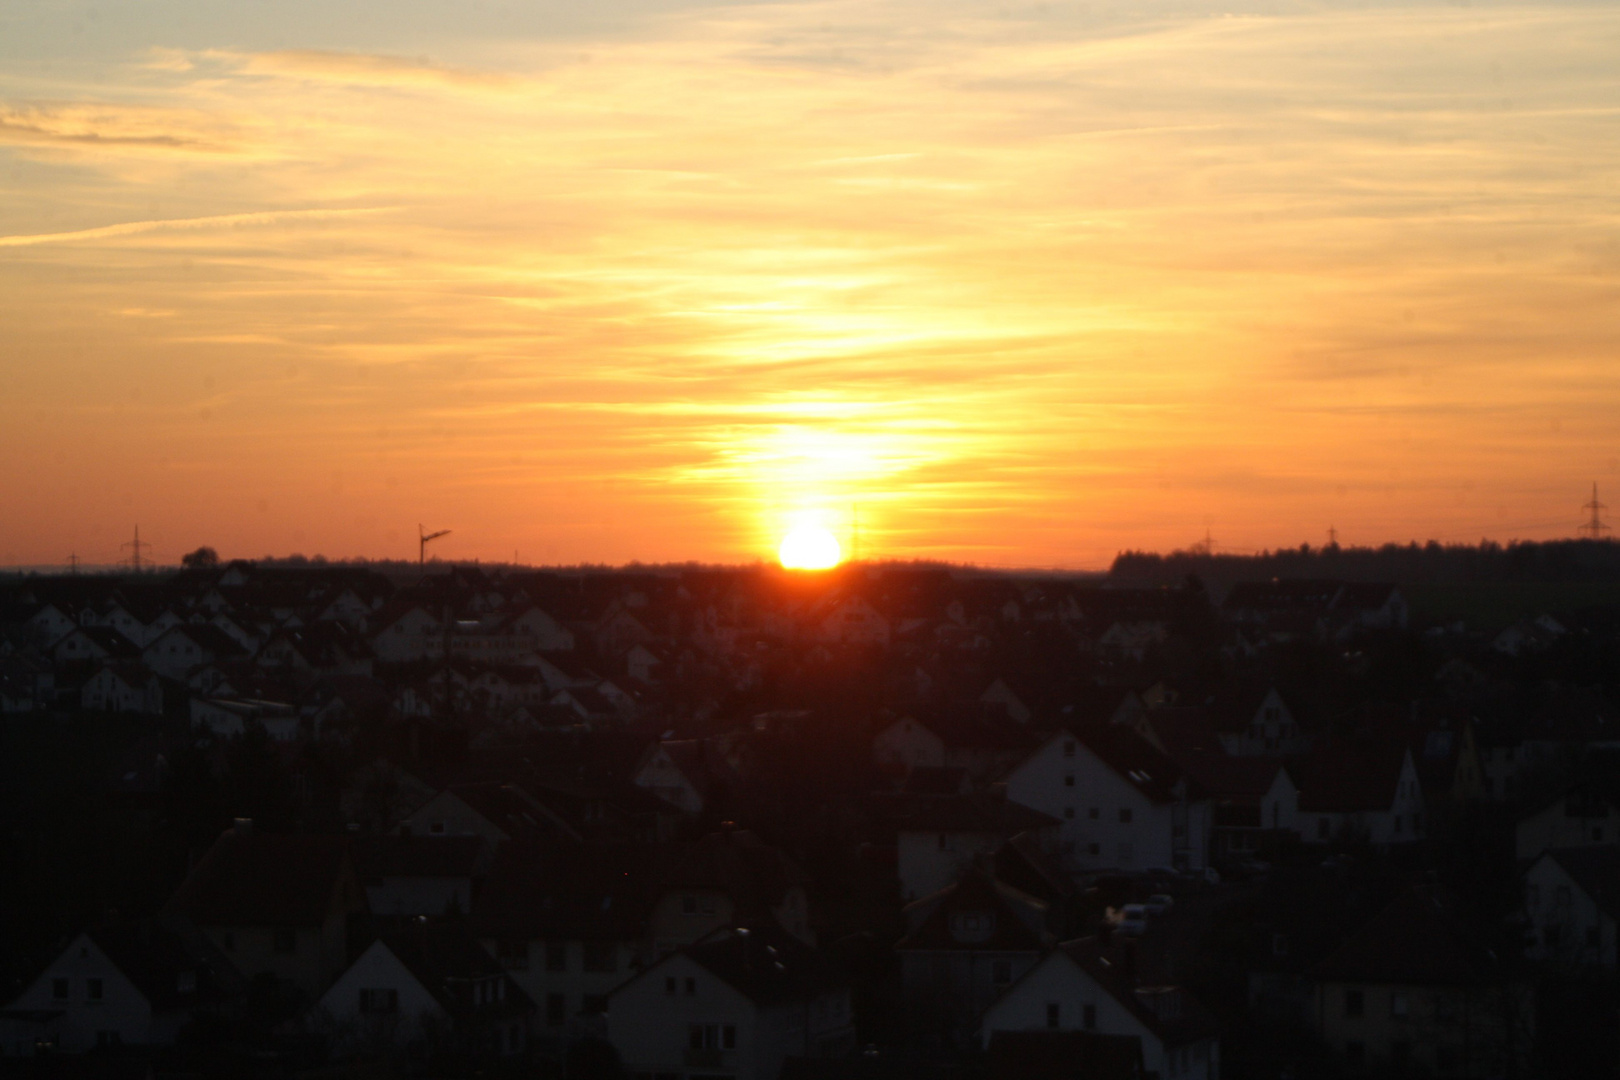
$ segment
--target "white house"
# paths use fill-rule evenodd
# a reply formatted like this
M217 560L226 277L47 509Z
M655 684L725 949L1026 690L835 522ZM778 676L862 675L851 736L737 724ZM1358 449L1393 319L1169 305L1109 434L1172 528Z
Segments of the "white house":
M166 925L144 923L120 925L79 933L0 1015L0 1056L33 1056L43 1046L72 1054L117 1045L169 1046L201 1001L218 999L234 974L205 944Z
M534 1004L478 944L458 932L422 928L376 939L322 995L310 1018L311 1027L333 1034L339 1052L374 1052L384 1046L452 1048L492 1057L517 1056L524 1051Z
M1248 699L1230 708L1217 710L1215 716L1220 742L1227 753L1236 756L1264 755L1283 756L1301 753L1308 749L1308 742L1296 718L1278 691L1273 687L1267 689L1257 700Z
M1566 791L1520 819L1515 828L1515 856L1521 860L1533 859L1545 851L1620 843L1620 809L1604 794L1586 786L1580 786Z
M1392 739L1368 744L1328 743L1287 767L1298 789L1295 829L1306 842L1323 843L1345 836L1355 836L1378 846L1414 843L1426 837L1425 804L1413 757L1406 743Z
M575 643L574 635L550 615L538 607L530 606L508 623L510 629L531 639L536 650L549 652L573 650Z
M874 607L859 595L847 595L833 604L826 610L817 612L813 617L813 638L827 644L852 645L888 645L890 640L890 626L888 620Z
M1065 730L1054 735L1006 776L1008 799L1062 820L1061 854L1069 867L1082 869L1111 868L1130 870L1163 867L1202 872L1207 864L1212 813L1210 801L1174 762L1128 728L1111 725L1085 737Z
M421 659L431 654L443 655L442 627L440 621L421 606L409 605L399 610L385 613L379 618L379 629L372 637L372 646L377 659L386 662L402 662Z
M1613 974L1617 967L1617 921L1620 917L1620 844L1547 851L1534 861L1525 873L1525 911L1533 934L1526 953L1530 958L1567 967L1601 969Z
M776 1080L787 1057L839 1057L854 1049L855 1037L848 982L817 952L777 927L727 928L658 961L617 988L608 998L607 1033L628 1073L674 1077L686 1080L723 1075L741 1080Z
M1061 822L1054 817L985 793L942 796L901 795L874 800L873 808L896 833L897 865L903 903L929 896L955 883L976 858L991 855L1016 834L1030 832L1037 837L1037 846L1056 850Z
M291 704L258 700L216 697L193 697L189 704L192 728L207 730L222 738L241 736L251 725L260 724L272 740L279 742L297 741L302 729L302 720L296 708Z
M1180 986L1140 986L1129 969L1132 959L1122 950L1104 950L1093 937L1064 944L1050 953L1006 990L984 1013L980 1036L987 1047L995 1032L1078 1031L1140 1038L1145 1067L1165 1080L1215 1080L1220 1075L1218 1029L1211 1015Z
M702 812L711 784L712 771L717 765L701 740L666 740L649 747L638 764L632 778L633 784L650 792L676 808L694 816Z
M142 650L141 657L146 666L158 674L181 682L194 667L222 659L241 655L244 651L240 644L219 628L209 624L189 624L171 628L158 635Z
M908 716L900 719L885 727L874 737L872 752L874 763L908 773L918 767L939 767L945 764L946 752L943 740L914 718Z
M356 839L351 853L355 868L366 893L369 911L376 915L440 916L453 912L465 914L471 911L473 884L487 864L486 845L477 836L409 836L389 835Z
M103 665L82 687L80 693L81 707L87 710L154 715L162 715L163 699L161 684L156 676L137 663L127 662L114 662Z

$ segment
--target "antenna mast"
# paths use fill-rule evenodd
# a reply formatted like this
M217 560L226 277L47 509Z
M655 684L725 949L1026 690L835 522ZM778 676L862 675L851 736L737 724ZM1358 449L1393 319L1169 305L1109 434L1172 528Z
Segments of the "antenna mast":
M142 571L141 552L143 548L151 548L151 544L141 541L137 524L134 528L134 537L132 541L121 544L120 548L130 548L132 552L131 559L131 565L134 572L138 574Z
M419 523L419 568L425 567L425 547L431 541L450 534L451 530L446 529L428 533L424 529Z
M1577 528L1578 534L1594 540L1601 538L1604 532L1609 531L1611 527L1601 519L1600 512L1608 507L1598 500L1597 486L1594 480L1590 502L1582 505L1582 509L1590 512L1589 518Z

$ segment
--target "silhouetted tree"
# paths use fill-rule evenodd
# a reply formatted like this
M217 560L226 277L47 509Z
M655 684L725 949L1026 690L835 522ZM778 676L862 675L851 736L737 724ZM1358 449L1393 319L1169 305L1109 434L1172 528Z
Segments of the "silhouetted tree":
M220 560L217 552L213 547L203 546L181 557L181 565L188 569L206 569L218 567Z

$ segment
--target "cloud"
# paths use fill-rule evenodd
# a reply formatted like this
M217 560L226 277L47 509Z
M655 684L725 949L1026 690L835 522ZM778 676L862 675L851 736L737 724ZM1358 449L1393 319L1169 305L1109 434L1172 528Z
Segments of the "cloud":
M109 103L74 102L0 107L0 143L26 144L87 149L179 151L196 154L232 154L242 150L242 134L215 116L194 110Z
M273 225L291 221L325 220L383 213L395 208L376 207L370 208L284 210L188 218L128 222L61 233L0 236L0 247L23 247L47 244L95 241L162 231L199 230ZM122 309L123 314L153 314L143 309Z
M516 80L506 74L451 67L437 63L427 57L410 57L381 54L316 50L287 50L240 55L241 70L254 74L282 76L365 86L419 86L464 89L502 89L513 85Z

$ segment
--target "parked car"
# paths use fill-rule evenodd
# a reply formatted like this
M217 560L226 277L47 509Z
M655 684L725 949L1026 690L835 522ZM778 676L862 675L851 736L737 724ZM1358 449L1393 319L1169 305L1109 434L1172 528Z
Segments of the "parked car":
M1126 936L1140 936L1146 931L1149 915L1147 906L1143 904L1128 904L1122 909L1119 924L1119 931Z
M1168 894L1161 893L1150 896L1144 906L1152 916L1161 916L1173 909L1175 902L1173 897Z

